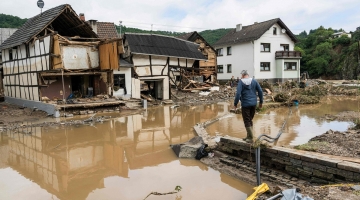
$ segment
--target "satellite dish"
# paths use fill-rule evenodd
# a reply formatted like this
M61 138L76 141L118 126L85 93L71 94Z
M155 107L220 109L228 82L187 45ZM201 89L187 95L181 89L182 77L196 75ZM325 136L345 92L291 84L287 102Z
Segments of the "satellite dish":
M284 33L287 31L284 29L281 30L283 34Z
M43 0L38 0L37 2L37 6L42 9L44 7L44 3Z

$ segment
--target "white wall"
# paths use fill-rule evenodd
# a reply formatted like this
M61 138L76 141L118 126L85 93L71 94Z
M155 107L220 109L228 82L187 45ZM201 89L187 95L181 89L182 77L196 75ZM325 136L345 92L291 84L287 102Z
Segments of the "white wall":
M223 73L218 73L217 75L217 79L220 80L229 80L233 75L236 79L236 77L240 77L240 72L243 70L248 70L251 76L254 72L254 67L253 60L254 56L253 52L253 44L250 42L245 42L247 43L242 43L234 45L230 45L226 46L216 47L216 49L223 48L223 56L218 56L217 59L217 65L223 65ZM232 71L231 73L227 73L227 67L228 63L232 65ZM227 47L228 47L231 46L232 48L232 55L227 55Z
M40 101L39 94L39 87L23 87L28 85L33 86L38 86L38 78L37 73L42 71L49 70L50 63L50 59L49 55L45 55L50 53L51 36L46 36L41 42L37 40L33 43L29 43L29 53L30 54L26 55L26 48L24 44L17 46L16 49L11 48L2 50L2 59L3 63L4 79L3 78L5 96L30 100ZM10 61L9 54L10 50L12 53L13 60ZM7 85L17 85L15 86L5 86ZM38 57L33 57L41 55L44 56Z
M298 59L283 59L283 63L286 62L295 62L297 63L297 67L296 70L284 70L283 73L283 78L287 78L294 79L294 82L296 78L296 81L300 81L298 80L300 77L300 60ZM284 64L283 65L284 67Z
M289 44L289 51L293 51L294 47L294 43L291 39L286 33L282 33L281 30L282 29L278 24L274 24L271 28L262 35L259 39L254 42L255 57L254 62L255 73L254 74L256 79L263 79L280 78L282 77L277 77L277 71L279 70L283 70L283 66L278 66L276 65L275 56L275 52L281 50L280 48L280 44ZM260 62L270 62L270 71L260 71ZM270 52L260 52L260 47L261 43L270 43ZM277 27L277 34L273 36L273 27Z

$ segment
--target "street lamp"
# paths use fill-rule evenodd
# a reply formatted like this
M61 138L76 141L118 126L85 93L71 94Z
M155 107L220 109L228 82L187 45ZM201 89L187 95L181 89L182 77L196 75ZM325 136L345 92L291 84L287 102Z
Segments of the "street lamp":
M42 13L42 8L44 7L44 3L43 0L39 0L37 1L37 5L41 10L41 15Z

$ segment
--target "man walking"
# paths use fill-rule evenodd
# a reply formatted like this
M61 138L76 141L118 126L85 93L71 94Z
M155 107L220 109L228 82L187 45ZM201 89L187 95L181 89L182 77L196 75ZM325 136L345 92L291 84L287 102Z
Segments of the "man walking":
M241 103L242 115L247 134L247 137L243 139L245 141L249 143L253 142L253 123L252 121L255 114L256 107L257 103L257 96L256 92L257 92L260 99L259 109L260 108L262 108L263 100L263 93L261 88L258 82L254 79L249 77L248 71L244 70L241 73L241 78L238 84L234 102L234 106L235 110L240 99Z

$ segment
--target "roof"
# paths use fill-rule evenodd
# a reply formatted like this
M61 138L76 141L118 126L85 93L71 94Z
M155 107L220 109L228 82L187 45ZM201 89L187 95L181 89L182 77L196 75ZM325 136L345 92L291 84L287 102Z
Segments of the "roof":
M120 57L120 62L119 63L120 67L128 67L126 68L134 67L132 66L134 65L129 62L121 58Z
M206 46L208 46L214 50L215 52L215 50L201 35L196 31L188 33L178 36L177 38L178 38L190 41L195 42L197 38L199 38L203 41L205 42Z
M108 22L96 22L97 24L97 34L99 38L118 38L118 34L114 23Z
M243 26L241 31L236 32L236 28L230 31L218 41L214 44L214 46L218 46L235 44L240 43L247 42L259 39L259 38L275 24L277 23L281 28L285 29L287 34L294 42L298 41L296 37L290 30L282 21L280 18L275 18L277 19L274 19L262 22L247 26Z
M130 48L131 53L136 54L157 55L173 57L182 58L186 58L198 60L207 60L204 56L198 49L198 44L173 37L160 35L150 34L142 34L126 33L123 38L128 41Z
M57 31L60 35L67 36L95 37L98 36L93 32L91 27L87 24L79 19L78 15L75 12L69 4L64 4L50 9L45 11L41 14L35 16L27 20L27 22L21 27L5 41L1 44L0 49L4 49L9 48L30 42L33 37L39 35L45 28L50 27L55 31Z

